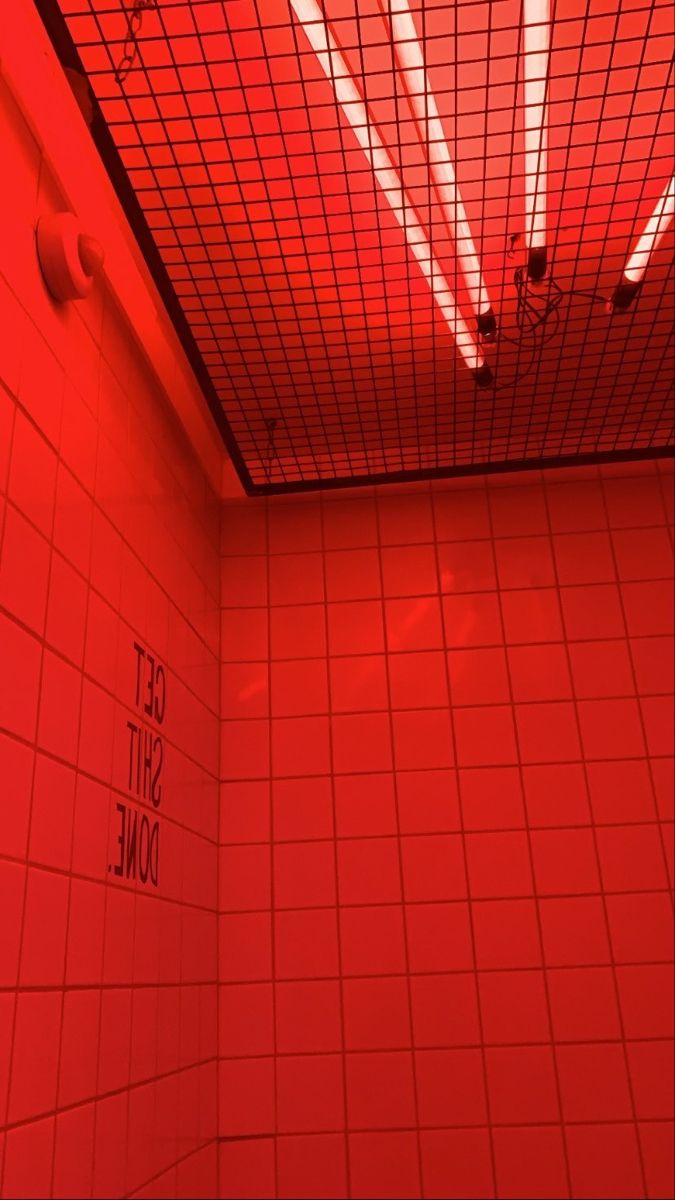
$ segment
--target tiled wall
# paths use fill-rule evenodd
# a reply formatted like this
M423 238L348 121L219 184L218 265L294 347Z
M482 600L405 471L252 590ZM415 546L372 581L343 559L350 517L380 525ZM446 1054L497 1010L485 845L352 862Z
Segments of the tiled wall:
M654 464L311 498L226 506L222 514L109 297L99 288L86 303L56 309L38 275L33 239L36 216L61 204L38 148L3 90L0 99L2 163L0 281L0 1189L2 1196L210 1196L235 1197L669 1196L671 1021L672 674L671 475ZM138 878L140 848L157 821L147 876ZM139 724L150 734L150 764L137 759ZM134 813L150 825L118 843Z
M218 691L218 505L149 377L123 320L101 288L88 301L58 309L49 301L37 270L33 229L38 214L62 206L40 153L3 86L0 96L0 543L0 1195L11 1196L215 1195L216 1142ZM145 803L138 799L146 773L129 754L140 742L126 722L151 730L151 755ZM121 821L132 822L148 815L150 822L120 849ZM150 829L157 822L146 880Z
M671 1195L672 1037L672 543L672 474L652 463L333 495L297 503L248 503L225 509L222 532L222 775L220 827L220 1195L258 1197L661 1197Z

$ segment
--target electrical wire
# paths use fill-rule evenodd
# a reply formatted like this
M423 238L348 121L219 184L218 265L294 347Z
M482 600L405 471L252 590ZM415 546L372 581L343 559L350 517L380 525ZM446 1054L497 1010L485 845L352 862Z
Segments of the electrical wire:
M538 289L534 291L524 269L520 266L514 273L513 281L516 292L516 336L510 336L501 328L498 338L529 354L529 364L508 381L495 384L494 392L509 390L532 374L538 357L542 350L557 337L560 326L560 308L564 300L578 298L605 304L607 298L596 292L573 289L565 291L552 279L548 279L548 290L545 295ZM507 258L512 258L518 236L511 235L505 254Z

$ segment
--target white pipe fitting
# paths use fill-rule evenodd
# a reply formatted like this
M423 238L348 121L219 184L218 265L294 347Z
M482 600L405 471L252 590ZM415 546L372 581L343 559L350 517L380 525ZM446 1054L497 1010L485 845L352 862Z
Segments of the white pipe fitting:
M70 212L61 212L43 216L39 219L36 231L36 240L39 262L44 280L53 298L60 302L85 298L91 290L95 279L102 267L104 259L104 250L95 239L82 232L76 216Z

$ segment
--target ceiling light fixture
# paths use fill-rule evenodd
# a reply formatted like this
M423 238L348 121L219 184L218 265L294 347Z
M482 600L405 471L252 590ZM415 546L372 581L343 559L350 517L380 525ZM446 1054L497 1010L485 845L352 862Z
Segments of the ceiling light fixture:
M525 173L525 234L528 253L527 273L530 280L536 283L545 277L547 267L546 236L547 119L547 93L550 29L549 0L523 0L524 46L524 111Z
M408 0L380 0L381 7L388 17L398 67L416 122L420 139L427 152L430 169L442 211L456 246L457 254L465 277L467 289L476 316L479 335L488 340L493 340L496 334L496 319L490 301L456 177L452 159L426 68L422 49Z
M368 115L365 103L352 77L346 62L331 33L316 0L289 0L324 73L334 90L336 98L372 168L375 176L400 226L452 334L463 358L480 388L492 385L492 373L474 337L463 318L414 208L405 194L392 157Z
M607 305L607 312L622 311L627 309L639 291L652 254L659 246L673 218L675 211L675 175L665 186L625 266L622 277Z

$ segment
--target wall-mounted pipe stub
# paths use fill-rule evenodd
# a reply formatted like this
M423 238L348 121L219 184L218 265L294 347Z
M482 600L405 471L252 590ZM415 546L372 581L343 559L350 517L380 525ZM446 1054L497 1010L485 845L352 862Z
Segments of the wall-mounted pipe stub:
M104 250L97 241L82 231L79 221L71 211L44 215L38 222L36 233L37 252L44 280L53 298L60 302L85 298L89 293L104 261Z

